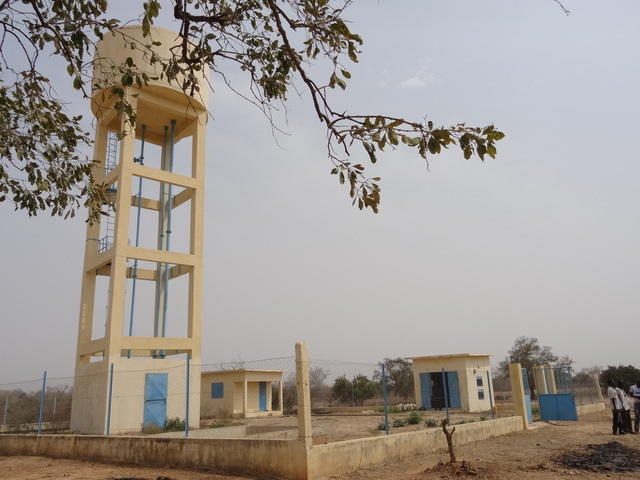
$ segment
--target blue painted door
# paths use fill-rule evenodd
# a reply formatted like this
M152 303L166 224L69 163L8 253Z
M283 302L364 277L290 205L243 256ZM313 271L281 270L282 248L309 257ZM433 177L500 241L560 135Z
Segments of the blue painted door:
M538 396L541 419L544 420L577 421L577 411L574 398L572 394L542 394Z
M259 382L259 410L262 411L266 411L267 409L267 394L266 390L267 386L267 382Z
M431 399L431 378L430 373L421 373L419 377L420 377L421 401L421 408L432 408Z
M167 402L167 389L168 373L148 373L145 378L144 412L143 415L143 425L155 425L162 428L165 426Z
M449 408L461 408L460 392L459 390L458 373L455 371L445 372L445 374L447 383L448 393Z

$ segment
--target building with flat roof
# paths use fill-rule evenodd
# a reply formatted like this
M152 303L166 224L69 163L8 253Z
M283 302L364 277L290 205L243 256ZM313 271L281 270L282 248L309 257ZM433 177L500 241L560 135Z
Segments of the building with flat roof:
M282 385L283 371L277 370L264 370L237 369L233 370L201 372L201 396L200 409L202 418L224 418L233 416L247 418L265 416L282 415L283 386ZM277 393L277 402L274 401L274 389Z
M494 403L490 372L491 368L490 361L491 354L478 354L462 353L454 354L411 357L417 407L425 409L441 409L446 407L467 412L476 412L489 411Z

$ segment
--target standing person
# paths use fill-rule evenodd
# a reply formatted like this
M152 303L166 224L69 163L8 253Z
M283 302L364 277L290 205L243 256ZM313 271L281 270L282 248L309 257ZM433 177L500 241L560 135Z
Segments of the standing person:
M635 420L634 424L636 433L640 432L640 380L638 380L635 385L630 386L630 393L634 401L634 412Z
M624 389L624 385L622 381L619 381L617 386L616 391L620 399L621 404L622 408L622 418L621 420L623 427L625 433L633 433L633 429L631 421L631 403Z
M616 390L615 385L613 380L608 380L607 385L608 383L607 396L610 401L612 412L612 419L613 435L625 433L622 428L621 421L621 402Z

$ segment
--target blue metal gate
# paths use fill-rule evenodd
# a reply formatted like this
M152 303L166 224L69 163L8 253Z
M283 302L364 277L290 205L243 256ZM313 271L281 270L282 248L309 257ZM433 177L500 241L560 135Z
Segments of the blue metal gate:
M164 429L166 419L167 399L167 389L168 373L148 373L145 378L145 388L144 403L143 426L154 425Z
M542 394L538 396L541 419L546 421L553 420L577 421L577 411L573 395L569 394Z
M577 410L572 387L573 380L571 372L571 367L541 367L541 375L536 376L541 379L541 385L537 385L539 406L541 419L547 421L577 421Z

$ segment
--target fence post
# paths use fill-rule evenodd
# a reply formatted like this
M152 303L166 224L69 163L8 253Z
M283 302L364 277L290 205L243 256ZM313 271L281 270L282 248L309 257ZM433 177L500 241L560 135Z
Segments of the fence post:
M444 397L446 413L446 417L448 424L450 419L449 416L449 404L447 390L448 386L447 384L446 377L445 368L443 367L441 372L442 378Z
M7 396L5 400L4 413L4 419L3 424L7 426L8 409L9 396L7 393Z
M388 410L388 397L387 386L386 371L384 361L380 364L381 366L382 386L383 390L384 412L384 418L385 434L388 435L389 433Z
M38 424L37 431L38 435L41 434L42 428L42 424L44 409L45 396L46 386L46 378L48 372L44 371L43 376L42 389L41 391L40 402L38 420Z
M111 363L109 369L108 395L107 400L107 414L105 428L105 435L108 436L110 435L110 426L112 403L112 393L113 383L114 365L115 364Z
M298 439L303 442L307 449L311 448L312 444L311 404L310 399L309 366L308 351L305 342L299 342L295 344L296 360L296 377L297 399L297 412L298 434Z
M602 394L602 390L600 387L599 379L597 374L593 374L593 378L595 385L598 399L600 403L604 403L603 395Z
M491 418L493 419L495 418L494 403L492 385L491 377L490 376L490 371L487 371L487 381L489 393L489 397L491 412Z
M528 421L528 417L523 382L522 368L520 363L513 363L509 365L510 383L511 383L512 399L515 408L516 414L521 416L523 421L523 429L526 430L529 428Z
M186 381L185 410L185 437L189 437L189 414L190 392L190 354L187 354L186 365Z

